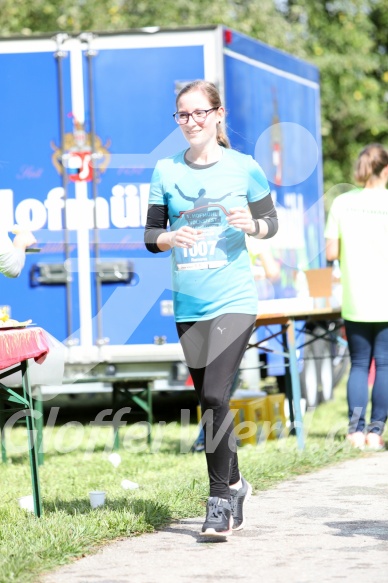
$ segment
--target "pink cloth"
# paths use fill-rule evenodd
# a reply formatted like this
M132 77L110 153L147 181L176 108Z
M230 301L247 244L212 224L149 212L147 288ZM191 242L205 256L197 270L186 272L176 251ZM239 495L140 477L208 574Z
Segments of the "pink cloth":
M28 359L33 358L37 363L41 364L45 359L49 351L49 346L45 331L42 328L36 327L31 328L4 330L0 330L0 370L4 369Z

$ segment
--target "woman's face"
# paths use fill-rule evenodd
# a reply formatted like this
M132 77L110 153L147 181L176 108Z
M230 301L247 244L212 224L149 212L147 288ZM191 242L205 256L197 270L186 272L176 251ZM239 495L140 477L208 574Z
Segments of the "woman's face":
M191 115L187 123L180 126L184 136L192 147L201 148L217 142L217 125L223 119L224 113L224 107L219 108L208 112L207 117L202 121L195 121ZM199 90L196 90L185 94L179 99L177 111L182 112L191 113L200 110L208 110L213 107L210 103L205 93Z

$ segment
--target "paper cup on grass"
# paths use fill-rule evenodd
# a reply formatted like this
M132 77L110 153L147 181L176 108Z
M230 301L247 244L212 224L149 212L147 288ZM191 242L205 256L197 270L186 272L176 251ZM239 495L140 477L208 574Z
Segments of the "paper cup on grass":
M123 479L121 483L121 487L125 490L132 490L137 489L139 488L139 484L135 482L133 482L127 479Z
M105 492L101 491L92 491L90 492L89 493L90 503L92 508L96 508L104 505L105 501Z
M116 453L113 453L108 456L108 459L112 465L116 468L120 465L121 461L121 457L120 454Z
M25 510L30 512L34 512L34 506L33 497L32 495L29 495L18 498L18 501L19 507Z

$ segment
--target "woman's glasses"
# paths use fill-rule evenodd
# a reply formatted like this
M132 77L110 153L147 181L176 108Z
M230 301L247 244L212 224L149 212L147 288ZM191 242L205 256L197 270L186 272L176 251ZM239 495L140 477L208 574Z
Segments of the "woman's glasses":
M185 112L174 112L173 116L175 120L179 125L183 125L188 123L190 115L196 123L200 123L205 121L209 113L219 109L219 107L214 107L207 110L196 110L191 113Z

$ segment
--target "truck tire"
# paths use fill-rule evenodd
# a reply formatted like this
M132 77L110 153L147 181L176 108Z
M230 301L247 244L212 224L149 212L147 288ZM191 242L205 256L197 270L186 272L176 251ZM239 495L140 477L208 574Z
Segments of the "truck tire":
M329 342L324 340L317 340L315 350L319 381L320 390L319 395L319 402L327 402L333 399L334 380L333 361L332 357L331 346Z
M336 352L333 359L333 386L336 387L337 385L348 371L350 363L349 353L347 346L336 346Z
M319 373L314 349L312 343L304 347L303 360L303 369L300 375L301 395L306 401L306 408L316 407L319 402Z

